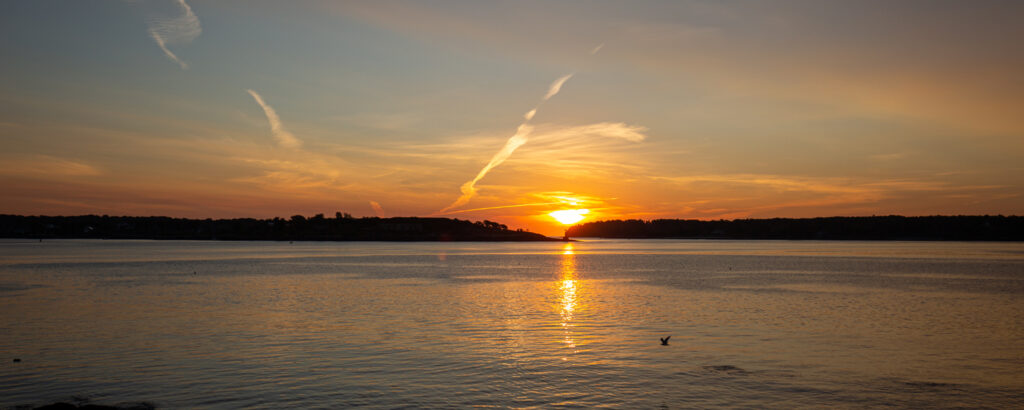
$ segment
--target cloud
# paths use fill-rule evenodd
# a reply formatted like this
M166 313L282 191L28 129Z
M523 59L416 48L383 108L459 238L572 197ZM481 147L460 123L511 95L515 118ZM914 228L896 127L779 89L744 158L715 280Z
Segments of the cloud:
M513 208L530 207L552 205L560 203L558 202L543 202L541 203L531 203L523 204L507 205L486 207L470 209L461 210L449 212L446 214L453 214L473 212L492 210Z
M541 167L561 169L566 168L582 169L592 172L595 167L607 166L611 164L599 162L614 157L608 150L615 146L610 141L618 139L634 142L640 142L646 139L647 127L631 125L619 122L605 122L569 127L554 127L542 124L537 132L533 126L524 122L517 131L473 180L467 182L460 187L461 196L453 203L438 213L449 213L466 204L477 194L476 185L482 179L494 168L503 163L520 147L528 141L535 141L528 155L520 160Z
M476 194L475 184L483 178L490 170L499 165L512 155L514 151L528 141L528 137L534 128L528 124L533 118L541 105L559 92L564 83L575 74L568 74L557 79L550 85L548 91L537 105L532 109L524 114L524 122L519 125L515 134L508 139L506 143L499 152L495 154L489 162L477 175L473 180L467 182L460 187L461 196L457 200L447 207L439 211L441 214L464 205Z
M587 179L602 176L619 180L628 175L641 175L646 173L650 164L643 161L637 162L637 154L644 155L633 144L646 140L647 136L645 127L616 122L603 122L574 126L561 126L549 124L538 124L530 135L530 144L517 151L514 163L507 163L503 166L513 166L516 173L537 172L548 177L581 178Z
M150 20L149 25L149 34L168 58L177 63L183 69L188 69L188 65L167 47L168 44L182 44L191 42L203 32L198 18L188 4L183 0L177 0L178 5L182 8L183 12L180 16L173 18L159 18Z
M463 184L460 188L461 196L453 203L439 212L444 213L464 205L476 194L475 184L481 180L489 171L503 162L519 147L527 142L529 134L533 128L525 123L519 126L517 133L510 138L498 153L495 154L490 161L477 175L474 179Z
M620 138L632 142L641 142L646 139L646 135L642 133L648 130L642 126L634 126L623 123L602 122L593 124L568 128L563 130L558 134L573 135L597 136L601 137Z
M48 177L73 177L102 175L101 171L92 165L72 160L46 155L34 155L26 158L5 158L0 166L0 175Z
M564 83L571 78L575 74L569 74L555 80L550 86L547 94L543 98L543 102L548 100L559 92ZM536 109L530 111L535 113Z
M176 55L166 47L166 43L162 36L158 33L150 29L150 35L156 42L162 51L170 58L174 61L179 64L182 69L188 69L188 64L183 61Z
M378 202L374 201L368 201L371 206L374 212L377 217L383 217L384 211L380 204Z
M659 207L645 207L660 217L678 217L682 215L707 219L750 217L795 217L897 213L920 215L934 213L943 206L969 207L980 206L977 201L965 203L950 195L967 195L963 198L995 197L1013 188L1000 185L960 185L946 179L887 179L761 174L704 174L672 177L652 177L657 194L664 198L666 193L674 191L684 195L668 195L687 199L686 203L670 201Z
M272 134L280 146L287 148L298 148L302 145L301 141L289 132L285 130L275 110L267 104L257 92L251 89L246 90L262 108L266 116L271 127Z
M1018 41L1024 32L1018 20L1024 8L1024 2L1002 2L996 7L971 7L969 1L926 8L919 2L899 2L887 8L859 9L847 2L830 2L819 7L803 7L800 2L737 5L730 2L677 2L637 8L629 2L591 3L561 2L539 9L529 2L519 2L497 14L488 9L487 2L462 2L459 7L439 7L413 2L324 2L326 10L377 25L423 42L456 42L488 52L549 63L576 64L580 59L564 50L579 46L593 52L595 38L609 38L607 45L615 48L616 60L629 61L629 74L665 84L690 84L686 107L700 106L700 115L724 115L717 125L745 116L747 124L765 117L765 107L813 122L816 115L841 116L859 120L871 118L914 123L942 132L956 130L964 139L993 138L995 143L1017 144L1024 127L1019 114L1024 110L1024 82L1014 80L1023 67ZM820 22L856 20L859 24L837 27ZM816 109L791 109L793 102Z
M594 55L598 53L605 45L606 44L602 43L594 48L590 51L590 55Z
M290 159L265 159L270 156L276 156L276 152L255 152L249 153L250 157L229 157L228 159L251 165L257 168L260 172L259 176L237 178L233 181L258 184L265 189L284 192L295 192L305 190L337 191L351 188L351 184L344 184L340 177L351 172L339 167L346 165L334 157L297 150L289 152Z

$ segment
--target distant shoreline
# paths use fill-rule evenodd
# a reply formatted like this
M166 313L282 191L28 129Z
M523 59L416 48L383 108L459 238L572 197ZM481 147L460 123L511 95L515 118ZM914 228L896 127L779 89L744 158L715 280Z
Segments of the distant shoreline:
M383 241L387 242L464 241L497 242L558 241L562 240L523 230L510 230L505 225L489 221L472 221L444 218L397 217L393 218L355 218L349 215L339 213L330 219L320 214L308 218L298 215L289 218L257 219L250 218L228 219L196 219L161 217L98 216L94 215L70 216L38 216L0 215L0 238L40 239L139 239L162 240L227 240L250 241Z
M881 241L1024 241L1024 216L931 216L911 217L893 216L753 219L721 220L711 221L672 219L650 220L618 220L591 222L576 225L568 229L568 236L614 239L704 239L727 240L846 240Z
M39 239L138 239L161 240L297 241L437 242L441 241L484 242L570 241L574 238L618 239L747 240L919 241L1024 241L1024 216L924 216L918 217L890 216L714 220L710 221L675 219L645 220L614 220L583 223L567 228L567 238L556 238L522 230L511 230L501 223L443 218L400 217L388 218L367 217L357 218L339 213L332 219L319 214L308 218L298 215L288 218L257 219L249 218L227 219L203 219L85 215L79 216L38 216L0 215L0 238Z

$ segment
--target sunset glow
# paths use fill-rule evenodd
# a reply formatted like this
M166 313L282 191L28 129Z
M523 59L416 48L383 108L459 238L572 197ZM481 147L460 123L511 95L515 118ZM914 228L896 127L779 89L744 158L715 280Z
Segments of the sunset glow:
M572 210L563 210L550 212L548 215L564 225L571 225L579 222L585 218L585 215L589 213L589 209L574 209Z
M848 408L1022 407L1024 375L1024 74L1024 0L631 0L301 0L6 0L0 7L0 280L1 410L65 408L523 408Z
M1023 4L901 2L883 7L841 1L808 8L795 3L734 4L729 2L595 3L567 1L544 7L528 2L507 2L497 14L489 3L306 2L285 8L276 2L168 0L140 2L70 2L57 9L40 2L11 2L0 15L0 35L13 40L0 48L0 170L0 213L32 215L156 215L197 218L267 218L347 212L356 217L409 216L487 220L559 237L566 225L586 220L679 218L708 219L882 215L1024 214L1024 109L1021 52Z

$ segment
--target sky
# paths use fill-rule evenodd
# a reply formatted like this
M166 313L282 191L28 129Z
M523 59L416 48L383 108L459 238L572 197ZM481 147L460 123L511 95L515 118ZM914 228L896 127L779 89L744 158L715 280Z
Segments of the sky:
M589 220L680 218L713 219L882 215L1024 214L1024 5L1018 1L635 1L408 1L135 0L93 1L9 0L0 3L0 213L34 215L158 215L199 218L269 217L344 212L357 216L433 216L492 221L556 236L565 229L548 213L567 210Z

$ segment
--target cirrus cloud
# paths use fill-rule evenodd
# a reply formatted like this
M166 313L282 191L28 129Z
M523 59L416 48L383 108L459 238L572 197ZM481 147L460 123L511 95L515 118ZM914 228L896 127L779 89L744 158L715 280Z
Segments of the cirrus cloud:
M182 44L191 42L203 32L198 18L189 5L183 0L176 0L177 4L181 7L183 13L179 16L174 18L158 18L150 20L148 32L166 56L176 63L183 69L188 69L188 64L181 59L173 52L168 48L168 44Z

